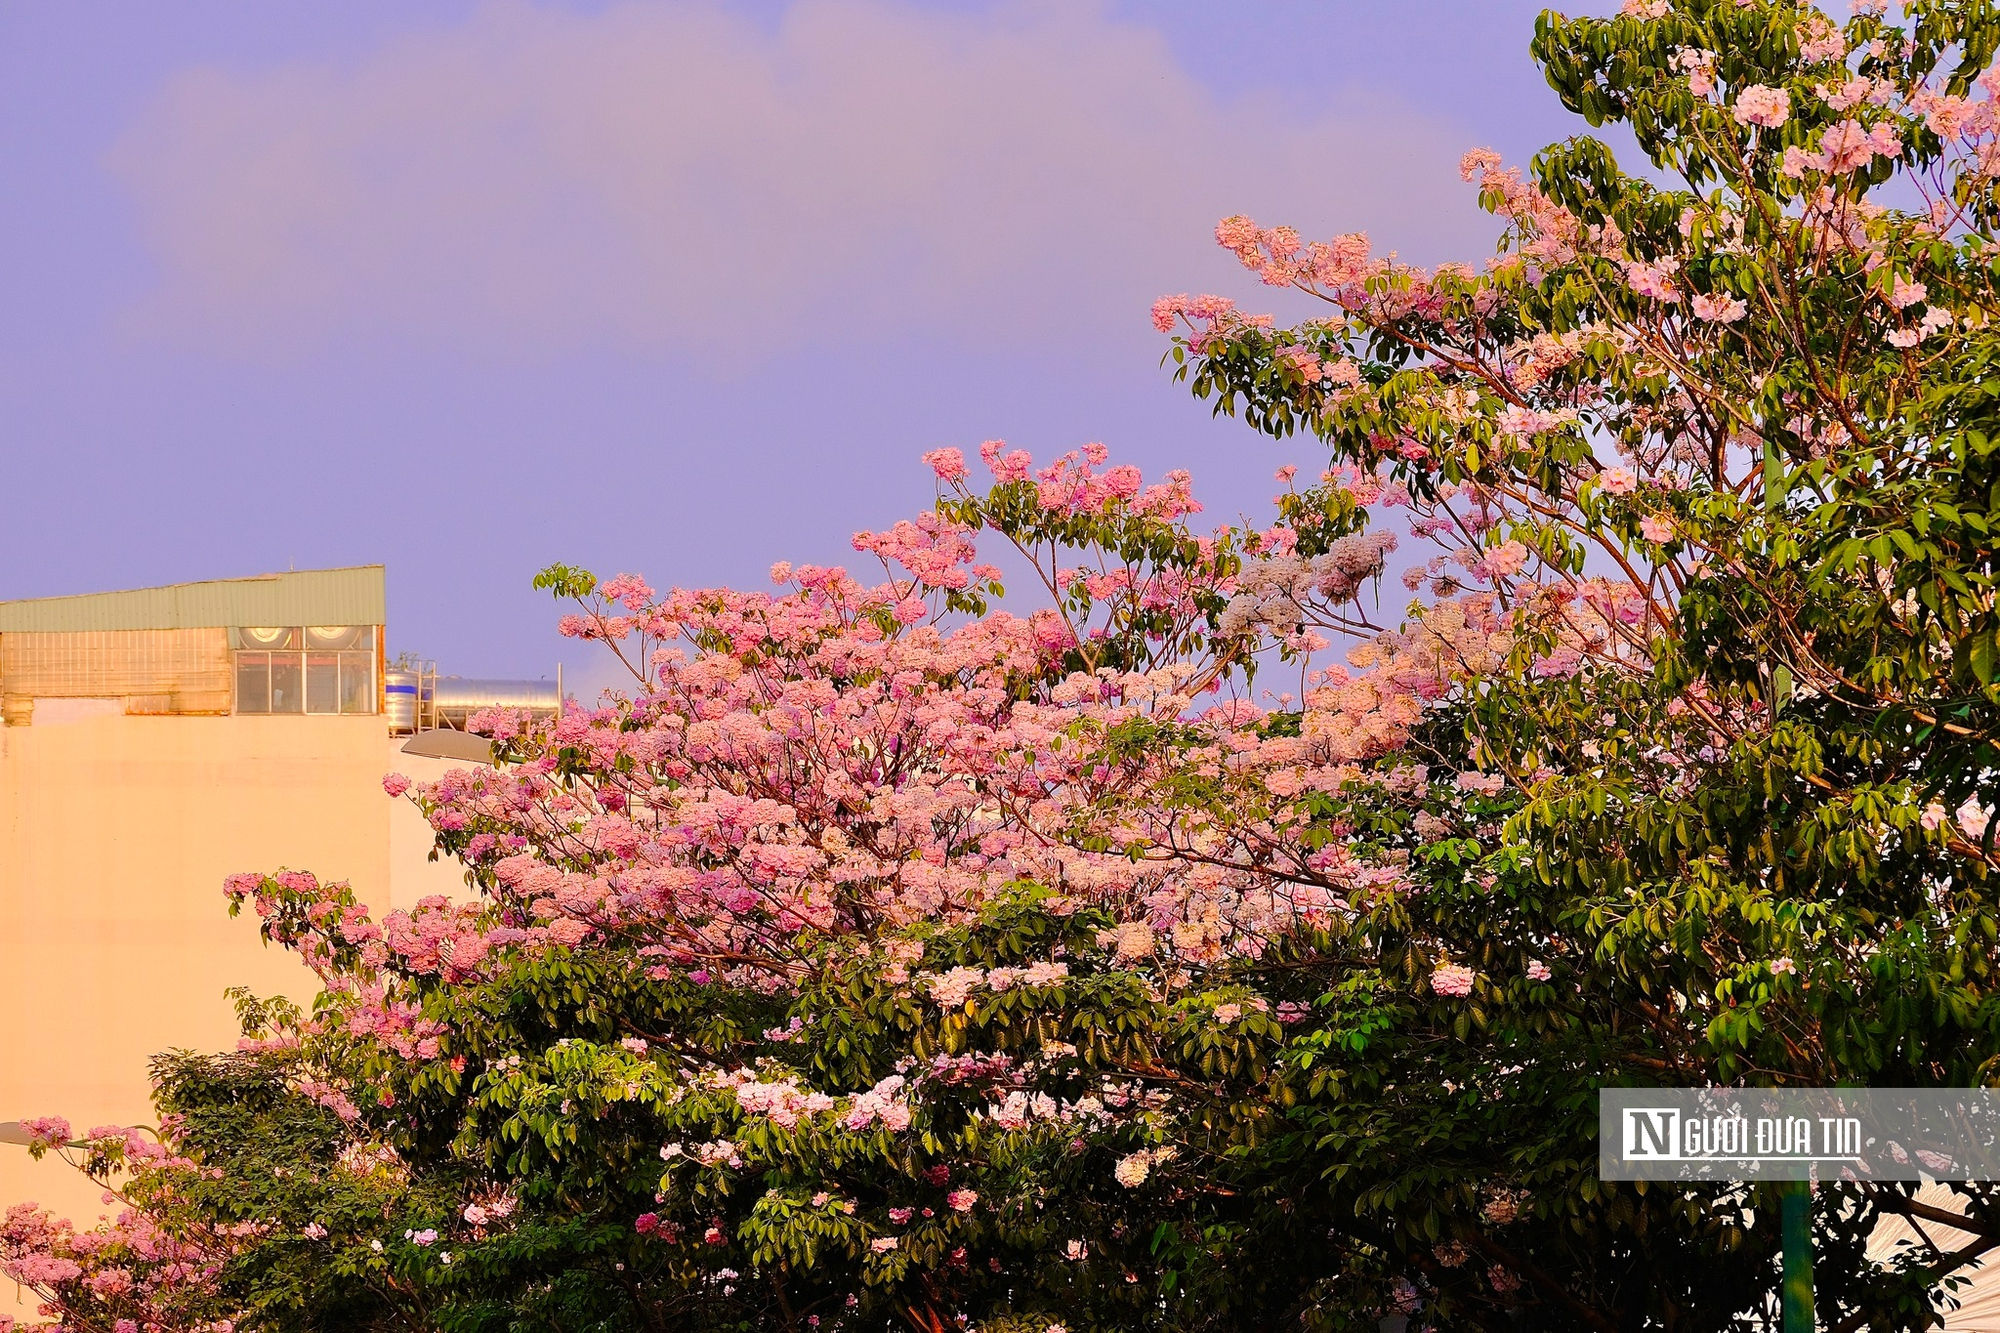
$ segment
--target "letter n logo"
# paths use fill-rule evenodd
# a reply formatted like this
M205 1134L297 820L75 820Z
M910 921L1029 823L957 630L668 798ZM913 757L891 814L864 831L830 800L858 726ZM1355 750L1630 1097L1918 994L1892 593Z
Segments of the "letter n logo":
M1676 1143L1680 1113L1677 1109L1627 1108L1624 1113L1622 1153L1625 1159L1677 1158Z

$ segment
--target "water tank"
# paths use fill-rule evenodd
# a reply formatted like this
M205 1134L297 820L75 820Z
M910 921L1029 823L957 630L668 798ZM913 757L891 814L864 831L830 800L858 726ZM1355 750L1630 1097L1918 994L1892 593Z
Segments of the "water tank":
M551 716L559 711L560 698L558 682L547 680L502 680L436 676L432 681L431 709L438 724L463 730L472 714L486 708L510 708Z
M386 712L391 734L409 734L417 731L420 681L417 673L406 671L388 671L384 677Z

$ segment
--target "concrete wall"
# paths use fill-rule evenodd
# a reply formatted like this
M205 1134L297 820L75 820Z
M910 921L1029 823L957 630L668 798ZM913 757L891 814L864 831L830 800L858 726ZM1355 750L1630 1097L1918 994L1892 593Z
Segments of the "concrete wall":
M388 802L390 884L393 906L407 909L426 896L441 895L455 902L472 901L478 895L465 884L463 866L454 859L427 860L434 836L426 820L411 801L404 799ZM398 772L417 782L432 782L450 770L470 767L462 761L419 757L401 753L402 737L389 742L378 772L377 791L380 773Z
M0 1120L59 1113L78 1125L151 1122L145 1062L165 1048L228 1049L237 1035L225 987L239 985L308 1002L316 989L312 975L281 950L262 945L253 916L229 918L221 886L227 873L293 867L349 882L379 913L391 903L391 820L395 805L380 786L391 752L381 716L145 717L53 709L33 725L0 728ZM98 1191L53 1158L32 1164L23 1149L0 1146L0 1208L32 1198L85 1225L104 1211ZM448 866L424 866L418 849L410 866L409 902L424 885L457 880ZM15 1305L13 1285L0 1284L0 1313Z

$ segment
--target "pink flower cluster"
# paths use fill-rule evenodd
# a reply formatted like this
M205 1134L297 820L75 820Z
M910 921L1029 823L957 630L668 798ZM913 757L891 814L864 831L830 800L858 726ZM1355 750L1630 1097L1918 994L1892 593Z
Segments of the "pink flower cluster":
M837 1104L836 1099L819 1092L805 1092L794 1082L788 1080L779 1082L749 1082L736 1087L736 1098L746 1114L761 1116L782 1128L794 1128L806 1117L833 1110Z
M0 1221L0 1274L38 1297L44 1314L60 1315L62 1326L121 1330L198 1328L225 1333L229 1322L219 1317L212 1280L237 1246L261 1233L256 1225L220 1228L200 1241L168 1232L147 1208L131 1205L83 1232L30 1203L10 1207ZM127 1173L126 1191L143 1197L172 1190L198 1168L176 1152L170 1136L164 1143L116 1125L94 1128L78 1146ZM57 1117L27 1122L35 1139L59 1147L71 1143L69 1127Z
M910 1105L903 1095L906 1081L902 1075L890 1075L865 1092L858 1094L853 1098L843 1124L849 1131L862 1131L878 1125L889 1132L900 1132L909 1128L912 1119Z
M1472 969L1457 964L1449 964L1438 967L1432 974L1430 983L1432 991L1441 997L1462 998L1470 994L1477 976Z
M1773 129L1782 126L1790 116L1790 95L1786 90L1762 85L1745 87L1738 95L1733 114L1739 124Z
M1108 728L1134 718L1184 719L1211 731L1231 771L1269 774L1268 801L1351 781L1354 761L1389 754L1449 682L1503 651L1489 613L1448 603L1419 629L1364 645L1347 668L1316 672L1299 737L1256 738L1257 710L1199 708L1215 670L1192 662L1144 672L1050 674L1051 659L1083 641L1052 612L1021 619L1002 612L953 628L928 611L906 619L900 594L982 578L965 524L933 515L855 540L907 572L909 583L869 591L836 570L785 567L793 591L780 596L719 590L651 592L635 579L614 580L620 601L587 617L604 635L618 618L659 642L681 636L696 650L657 649L644 691L630 701L567 711L557 725L512 721L518 764L452 774L414 788L439 835L461 839L488 895L477 905L427 900L374 924L344 888L295 873L232 878L228 889L349 998L344 1025L412 1060L441 1059L449 1044L405 990L481 977L498 957L546 948L634 947L655 976L782 976L797 933L970 917L993 893L1022 878L1060 885L1077 897L1122 904L1195 958L1234 948L1254 950L1291 920L1338 909L1344 894L1383 878L1336 847L1280 879L1257 867L1262 854L1245 842L1240 863L1079 850L1077 816L1146 774L1091 765L1080 747L1055 743L1082 722ZM1222 614L1227 634L1286 630L1277 602L1353 597L1394 540L1356 536L1309 562L1278 554L1233 573L1218 560L1204 583L1162 570L1115 569L1057 585L1090 589L1092 599L1130 598L1134 613L1201 623L1201 598L1248 597L1263 611ZM1051 533L1084 521L1166 532L1199 510L1184 473L1151 487L1094 445L1040 468L993 441L980 450L1003 488L1012 486ZM1048 961L991 973L948 973L921 983L938 1004L961 1005L975 990L1056 984L1064 965ZM1119 847L1181 836L1145 811L1118 816L1103 831ZM1370 478L1352 477L1355 498L1397 497ZM932 455L938 476L957 487L962 459ZM1277 528L1252 544L1282 553L1291 535ZM886 635L874 614L887 608L899 627Z

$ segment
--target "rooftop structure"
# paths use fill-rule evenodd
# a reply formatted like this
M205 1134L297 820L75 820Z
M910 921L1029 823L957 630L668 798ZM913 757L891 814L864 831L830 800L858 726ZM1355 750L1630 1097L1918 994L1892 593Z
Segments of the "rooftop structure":
M297 571L121 591L0 602L0 634L225 628L248 626L354 624L382 625L386 620L385 572L381 564L336 569Z
M229 873L290 867L349 882L377 916L431 894L467 894L458 862L429 860L433 833L418 809L383 793L385 769L430 781L453 767L492 760L484 740L442 727L470 708L497 704L552 709L554 690L533 682L463 682L404 674L405 694L387 694L383 567L365 566L0 603L0 860L0 1096L0 1122L54 1112L81 1124L152 1122L147 1059L166 1049L229 1050L238 1035L227 985L310 1003L317 984L292 953L262 943L255 921L228 917L220 887ZM0 1207L32 1197L83 1224L102 1211L99 1189L56 1161L0 1149ZM438 726L413 753L396 731ZM0 1316L32 1313L12 1308L13 1284L0 1284ZM389 697L406 701L402 726L383 707Z
M0 602L0 721L10 726L33 725L37 708L57 716L110 711L141 715L297 714L379 714L383 707L385 591L384 567L376 566L292 572L127 591Z

